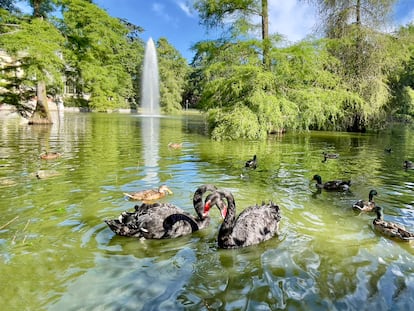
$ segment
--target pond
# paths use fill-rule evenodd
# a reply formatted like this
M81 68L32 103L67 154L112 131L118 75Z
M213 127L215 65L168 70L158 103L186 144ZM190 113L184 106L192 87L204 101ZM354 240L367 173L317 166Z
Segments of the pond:
M15 119L1 119L0 172L0 263L2 310L299 310L409 310L414 302L414 245L389 240L377 234L372 227L373 214L358 214L351 209L357 199L367 199L370 189L377 189L376 203L384 208L384 219L401 223L414 232L414 170L403 170L403 160L414 160L414 130L408 127L395 127L384 132L363 134L322 132L289 133L260 142L239 141L214 142L204 135L205 125L200 115L152 118L137 115L65 113L64 117L51 126L32 126L19 124ZM136 202L127 200L123 193L155 188L165 183L174 193L161 200L172 203L193 214L192 197L198 186L207 183L229 190L234 194L239 212L248 206L271 200L280 206L282 213L279 235L261 244L241 249L225 250L217 248L218 229L222 221L216 209L211 212L212 221L208 228L178 239L148 240L116 236L105 223L104 219L115 219L124 211L132 211ZM351 191L347 193L317 192L312 176L319 173L324 181L340 178L352 180ZM38 157L44 150L63 153L59 159L43 160ZM256 154L258 159L258 169L246 170L243 165ZM340 153L339 158L323 162L322 151ZM169 142L183 143L181 150L168 148ZM390 154L384 148L393 148Z

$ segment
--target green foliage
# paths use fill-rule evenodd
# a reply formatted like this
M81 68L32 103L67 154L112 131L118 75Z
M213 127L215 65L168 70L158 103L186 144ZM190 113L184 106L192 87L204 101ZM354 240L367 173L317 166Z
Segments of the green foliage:
M391 91L392 98L388 106L388 110L391 115L395 114L400 118L405 115L414 116L412 107L413 103L412 101L411 90L414 89L414 25L410 24L405 27L401 27L398 32L396 38L392 42L392 48L389 53L393 55L391 57L394 61L394 65L388 75L388 84Z
M260 1L254 0L198 0L194 2L194 7L199 13L200 19L203 23L203 24L209 28L211 28L219 26L223 26L225 19L231 17L236 18L236 23L242 19L246 21L245 17L249 14L260 14Z
M62 31L67 35L67 47L65 57L69 65L76 73L77 77L82 83L82 92L90 94L90 107L99 111L115 108L128 106L126 99L134 97L132 76L129 74L134 71L131 67L131 60L138 60L137 52L132 50L137 44L130 44L127 40L128 28L117 19L111 17L95 5L81 0L64 1Z
M19 9L17 8L14 0L0 0L0 9L2 9L6 10L10 12L19 12Z
M265 139L266 135L266 132L262 131L261 127L258 122L256 115L251 110L241 104L230 111L223 111L219 109L213 109L209 111L209 115L208 117L209 123L212 127L211 137L214 139L219 141L224 140L246 139L253 140Z
M182 109L181 103L182 101L182 96L186 87L188 72L189 74L189 67L186 61L175 48L171 46L166 38L160 38L157 43L157 50L159 67L160 87L160 104L164 113L173 113Z
M391 36L375 31L375 26L380 25L395 0L332 1L313 1L320 5L322 15L326 18L324 26L329 39L323 40L309 40L281 48L277 46L281 38L269 37L260 42L249 39L241 29L245 18L255 12L260 12L260 2L266 8L267 1L230 1L198 0L195 5L204 24L209 27L222 26L222 22L231 17L233 21L228 28L239 29L238 35L212 42L200 42L194 47L197 53L193 63L194 68L192 84L199 91L197 95L204 110L216 109L211 119L213 137L218 139L219 135L241 137L261 137L262 133L269 133L286 129L307 129L363 131L367 128L376 128L383 125L390 96L388 80L391 74L395 77L394 84L401 75L402 69L399 64L405 58L404 53L399 52ZM255 135L242 130L236 131L230 129L245 126L251 126L252 118L244 109L251 111L256 117L258 124ZM406 110L410 110L411 103L405 85L401 85L400 97L409 103ZM260 62L266 58L267 70L260 69ZM226 118L225 126L217 120L217 116ZM238 119L242 116L248 118L246 125ZM244 112L234 112L242 106ZM214 126L219 126L221 130L215 130Z
M45 20L36 18L28 22L23 20L14 30L4 33L0 38L3 49L17 61L21 64L17 66L24 70L19 72L23 75L19 83L28 86L34 87L38 81L45 81L49 87L53 87L57 89L62 89L62 72L64 64L60 54L64 40L63 36L57 30L52 24Z

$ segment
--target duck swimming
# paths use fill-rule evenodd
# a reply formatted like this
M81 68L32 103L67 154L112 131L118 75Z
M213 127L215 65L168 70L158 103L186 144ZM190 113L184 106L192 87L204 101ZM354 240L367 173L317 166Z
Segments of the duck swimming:
M339 157L339 154L334 153L330 153L322 152L323 155L325 159L335 159Z
M373 221L373 225L375 230L381 234L387 237L401 241L406 242L414 241L414 233L407 231L404 226L399 224L383 220L383 208L379 206L376 206L375 209L377 216Z
M346 181L340 180L335 180L322 183L322 179L320 175L314 175L312 179L312 180L316 180L316 187L319 189L323 189L331 191L348 191L350 187L351 183L351 181L350 180Z
M374 211L376 205L373 199L374 196L378 194L376 190L372 189L374 190L370 190L368 198L369 198L368 201L360 200L353 204L353 209L360 212L370 212Z
M157 239L176 238L202 229L208 226L210 222L209 213L204 211L203 194L208 191L213 191L217 188L213 185L206 184L199 187L195 192L193 198L193 203L197 216L194 216L178 207L170 203L155 203L149 204L145 203L135 206L135 212L122 212L118 219L110 220L105 220L105 222L110 228L114 232L118 235L130 237L135 237L147 239ZM221 211L222 215L225 212Z
M245 167L250 168L256 169L257 165L257 156L255 155L254 154L253 159L251 159L247 161L246 160Z
M160 199L164 197L168 194L173 194L173 192L165 185L161 185L158 189L154 189L144 190L138 192L132 193L124 193L124 195L128 197L131 200L136 200L146 202L148 202Z
M46 152L40 155L40 157L41 159L46 160L56 159L60 157L61 157L61 153L55 152Z
M174 143L170 142L168 145L168 147L174 149L178 149L182 148L182 145L184 144L180 143Z
M218 247L223 249L247 247L248 246L258 244L264 241L271 239L274 235L278 234L279 224L281 218L281 214L279 206L271 202L266 204L251 206L245 209L236 217L236 206L233 195L229 191L217 190L206 197L204 211L208 212L213 205L217 205L221 211L226 211L225 203L223 199L227 200L227 211L223 222L220 227L218 235Z
M406 160L405 160L403 164L403 168L407 169L411 169L414 168L414 165L412 161Z

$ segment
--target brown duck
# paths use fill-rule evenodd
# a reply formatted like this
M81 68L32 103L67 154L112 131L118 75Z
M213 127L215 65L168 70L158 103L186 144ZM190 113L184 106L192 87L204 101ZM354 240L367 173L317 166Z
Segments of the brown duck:
M181 149L183 144L181 143L174 143L170 142L168 145L169 148L174 149Z
M373 221L373 226L376 231L385 236L393 239L405 242L409 242L414 241L414 233L410 232L403 226L399 224L383 220L383 208L379 206L376 206L375 209L377 216Z
M373 196L378 194L376 190L372 189L374 190L370 190L369 195L368 201L363 200L359 200L353 204L353 208L355 211L364 212L370 212L374 211L376 205L374 201Z
M312 179L316 181L316 187L319 189L324 189L330 191L348 191L352 182L349 179L348 181L342 180L334 180L323 183L320 175L314 175Z
M46 152L40 155L40 157L41 159L46 160L56 159L60 157L61 157L61 153L55 152Z
M128 197L131 200L135 200L147 202L156 200L160 199L164 197L168 194L173 194L173 192L165 185L161 185L158 189L154 189L144 190L133 193L124 193L124 195Z

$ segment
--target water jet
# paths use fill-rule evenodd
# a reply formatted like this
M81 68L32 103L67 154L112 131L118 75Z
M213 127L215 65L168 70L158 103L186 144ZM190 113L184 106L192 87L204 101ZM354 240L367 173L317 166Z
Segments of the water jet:
M156 50L155 45L151 37L146 43L143 66L143 70L141 84L141 105L142 113L146 115L160 115L159 92L159 80L158 63Z

